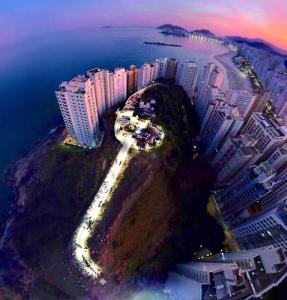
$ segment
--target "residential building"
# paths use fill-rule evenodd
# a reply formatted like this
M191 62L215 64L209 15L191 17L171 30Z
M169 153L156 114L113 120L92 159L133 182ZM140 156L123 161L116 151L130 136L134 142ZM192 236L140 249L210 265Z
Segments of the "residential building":
M258 94L255 95L255 98L252 98L252 99L249 104L249 105L246 109L243 115L244 121L247 122L251 116L253 112L263 112L265 107L267 103L271 101L271 96L270 92L264 91L263 91Z
M287 139L287 129L285 126L281 126L276 120L269 118L258 112L254 112L245 126L242 130L241 134L249 135L257 140L256 148L262 153L260 160L262 161L267 159L276 149L284 144Z
M277 183L273 188L272 192L261 198L259 204L262 210L264 210L271 207L276 205L287 204L287 169L285 166L285 169L278 174L277 179Z
M227 139L218 152L212 162L212 165L217 175L216 184L219 186L230 180L244 168L248 167L254 164L261 157L261 153L257 150L255 146L257 141L249 136L241 135L239 136L231 137Z
M215 154L229 137L237 135L243 123L243 119L239 115L237 108L229 105L222 101L218 101L213 107L212 111L210 112L210 116L201 129L201 142L206 154Z
M268 160L272 166L272 167L276 172L280 173L283 169L287 168L287 144L285 144L275 150L272 155L271 154Z
M251 217L245 222L231 229L230 230L234 238L241 249L251 249L264 247L269 246L273 246L276 248L282 248L285 252L287 249L287 210L286 206L282 205L271 208Z
M165 58L164 61L163 77L167 79L175 79L176 72L177 68L177 60L173 58Z
M131 65L129 68L129 70L127 72L127 88L129 93L132 93L136 91L137 90L138 82L138 70L136 66L135 65Z
M236 105L238 108L240 115L244 118L247 114L248 116L248 111L252 106L252 105L256 98L253 94L248 91L244 90L229 90L226 94L226 98L228 103L232 105Z
M198 69L196 64L195 62L186 60L179 63L178 64L176 75L176 84L181 85L189 97L190 98L192 98L194 91L195 85L197 78Z
M94 90L96 99L98 115L100 116L107 110L112 106L112 102L110 90L110 74L108 70L101 69L95 68L96 69L89 70L87 73L90 79L93 81L94 85Z
M249 284L250 290L252 293L252 298L258 298L263 296L264 294L280 284L287 276L287 270L286 255L281 248L276 248L272 246L260 248L235 252L221 253L207 258L207 262L218 263L228 263L226 264L235 263L240 268L241 276L244 276Z
M246 209L250 209L253 204L265 196L273 191L273 189L277 182L276 172L272 168L270 163L267 161L257 165L251 166L245 169L236 176L228 184L228 185L216 193L216 201L220 209L222 217L227 224L234 224L234 222L240 222L240 218L239 214Z
M241 299L248 295L251 295L248 282L245 277L241 275L239 267L234 263L227 263L193 262L189 262L189 263L178 265L175 272L169 273L169 275L165 288L174 299L188 299L195 300L204 299L209 300L216 299L214 300L234 299L236 298Z
M138 90L142 89L144 87L148 86L151 82L153 79L153 71L152 73L153 68L151 64L147 63L146 63L139 69L138 76Z
M90 80L88 76L82 75L78 75L70 81L65 81L60 84L59 89L55 92L65 125L67 129L69 136L76 140L81 146L92 148L97 146L99 135L99 123L97 109L97 104L94 89L94 83Z
M115 104L123 100L127 97L127 74L125 69L123 68L116 68L114 72L114 81L113 79L114 87L114 104Z

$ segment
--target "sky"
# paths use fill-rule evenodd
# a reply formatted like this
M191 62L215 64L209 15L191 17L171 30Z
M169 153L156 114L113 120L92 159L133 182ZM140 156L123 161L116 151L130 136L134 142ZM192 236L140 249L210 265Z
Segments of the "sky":
M107 25L116 26L156 26L167 23L183 26L187 29L208 29L221 36L230 35L238 35L247 37L263 39L287 51L287 0L281 0L154 0L2 0L0 4L0 47L12 45L28 38L42 33L69 30Z

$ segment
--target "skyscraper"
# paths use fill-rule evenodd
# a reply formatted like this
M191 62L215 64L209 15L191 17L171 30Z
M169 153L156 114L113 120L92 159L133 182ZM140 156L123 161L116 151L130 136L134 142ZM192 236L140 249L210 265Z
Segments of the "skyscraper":
M220 89L223 82L224 76L224 74L222 70L217 66L212 63L210 63L206 66L205 66L203 71L200 75L197 84L198 90L195 105L196 103L196 108L199 114L200 120L204 119L205 112L208 107L210 96L211 90L214 95L214 91L218 91L216 92L224 95L222 91Z
M284 205L282 206L277 206L268 210L251 217L250 219L243 223L231 229L232 234L241 249L251 249L264 247L269 246L279 247L287 251L287 209Z
M205 122L202 120L209 118L208 110L210 110L209 106L213 101L213 103L218 100L221 100L225 102L225 95L221 90L216 87L214 87L209 85L204 88L204 91L200 93L196 99L195 105L201 123L201 127L204 127L203 123Z
M132 93L136 91L137 90L138 82L138 70L135 65L131 65L129 68L129 70L127 72L127 88L129 93Z
M182 86L185 91L189 97L190 99L193 95L193 94L197 78L197 74L198 72L196 63L192 61L183 61L179 63L178 64L176 75L176 83Z
M234 136L238 133L244 121L240 117L237 108L229 105L222 101L218 101L213 107L214 107L205 125L201 130L201 138L202 144L206 154L215 154L224 143L229 137Z
M257 139L256 148L262 153L261 160L266 160L276 149L284 144L287 139L287 128L279 124L276 120L269 118L258 112L254 112L245 126L242 130L241 134L251 135L249 136L253 137L256 141Z
M123 100L127 97L127 74L124 68L116 68L114 72L113 84L114 86L114 103L112 104L115 104Z
M100 116L104 113L103 112L107 110L112 106L112 102L110 90L110 74L108 70L101 69L95 68L96 69L89 70L87 73L90 79L93 81L96 100L97 106L98 115Z
M139 90L144 87L145 87L150 84L153 79L153 71L152 73L153 68L151 64L147 63L146 63L139 69L138 76L138 90Z
M236 105L238 108L240 114L244 119L245 117L245 116L249 114L249 111L248 110L252 108L253 104L254 100L255 102L256 97L248 91L244 90L229 90L226 94L226 98L228 103L232 105Z
M271 100L271 96L269 92L265 91L263 91L258 94L255 95L255 98L252 98L252 100L250 102L248 107L247 107L243 116L245 122L247 122L251 116L252 113L255 112L263 112L264 109L267 103Z
M165 58L164 61L163 77L167 79L174 79L176 74L177 64L177 60L173 58Z
M86 75L78 75L68 82L64 81L61 84L56 92L55 91L58 102L69 136L75 139L81 146L92 148L96 146L99 135L99 130L97 106L93 83Z
M227 186L217 193L216 198L217 204L219 205L222 217L227 224L232 224L235 222L239 222L239 215L243 210L248 209L257 201L272 192L273 188L277 182L276 173L272 168L270 163L267 161L258 165L248 167L241 172L230 181Z
M239 135L241 136L231 137L227 139L218 152L212 162L212 165L217 174L216 183L217 185L221 185L225 182L232 179L235 175L239 173L242 169L252 165L260 158L261 154L255 147L256 141L249 136Z

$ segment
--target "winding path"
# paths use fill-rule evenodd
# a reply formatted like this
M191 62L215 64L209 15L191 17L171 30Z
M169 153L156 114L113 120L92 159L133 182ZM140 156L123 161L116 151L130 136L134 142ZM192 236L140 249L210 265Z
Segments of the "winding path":
M88 246L88 241L95 233L96 228L103 218L107 205L112 198L112 195L117 185L120 178L128 164L130 157L129 152L130 148L134 148L138 150L135 140L132 136L133 132L128 132L121 130L121 125L123 120L130 120L127 122L134 124L139 130L151 125L150 120L141 120L137 117L133 116L133 110L127 109L125 105L123 110L117 112L117 118L115 124L115 134L117 139L122 143L122 147L117 155L100 188L94 198L90 206L83 217L81 222L74 235L72 243L73 249L73 254L76 261L83 273L93 279L98 279L101 284L105 284L105 280L101 278L102 272L101 266L95 261L92 258L90 250ZM144 91L150 87L158 85L159 84L155 84L142 89L128 98L126 105L132 100L136 97L141 95ZM161 142L164 137L163 131L160 128L161 134Z

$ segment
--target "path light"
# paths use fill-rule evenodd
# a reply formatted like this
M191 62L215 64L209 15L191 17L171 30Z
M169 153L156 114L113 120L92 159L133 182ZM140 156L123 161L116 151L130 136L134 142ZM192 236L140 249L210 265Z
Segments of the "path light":
M93 279L99 279L99 283L103 285L107 282L102 277L102 269L98 262L94 261L88 246L88 240L92 237L97 226L102 220L104 216L105 210L112 197L112 194L120 178L120 176L128 165L130 159L129 150L132 148L136 150L140 150L136 138L131 137L134 132L126 131L121 124L123 119L129 118L128 123L139 129L139 134L152 125L151 120L140 120L137 116L133 116L133 110L128 109L130 108L129 102L134 95L133 95L128 98L126 106L120 111L116 111L117 116L114 127L115 137L121 142L122 146L104 180L82 220L74 235L72 244L73 248L73 255L83 274ZM164 137L164 132L160 137L161 142L155 145L159 147ZM145 88L135 93L141 95L147 88ZM156 86L162 84L152 84L148 88ZM155 127L163 132L162 128L158 127ZM153 148L149 144L149 149ZM124 135L121 131L125 131Z

